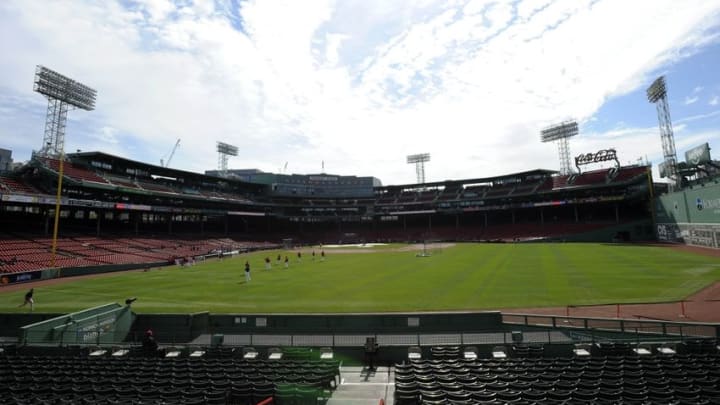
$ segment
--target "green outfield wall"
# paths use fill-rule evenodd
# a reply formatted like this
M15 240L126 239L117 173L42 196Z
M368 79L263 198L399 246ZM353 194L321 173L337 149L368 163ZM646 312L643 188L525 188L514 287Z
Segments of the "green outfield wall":
M662 241L707 247L720 248L720 179L705 184L696 185L680 191L659 196L655 201L656 219L656 230L658 239Z
M152 329L157 339L163 342L178 342L189 341L203 333L238 334L309 334L406 333L447 333L463 331L467 333L499 330L503 328L502 317L498 311L484 312L426 313L392 314L241 314L209 314L205 312L190 314L138 314L130 335L139 337L148 329Z

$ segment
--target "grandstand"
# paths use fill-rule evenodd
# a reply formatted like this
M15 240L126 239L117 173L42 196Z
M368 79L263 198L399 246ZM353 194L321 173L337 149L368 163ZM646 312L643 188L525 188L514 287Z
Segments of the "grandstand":
M289 176L284 182L319 186L334 179L339 182L336 188L324 184L323 193L291 195L266 182L255 183L188 172L138 162L98 152L68 154L61 213L64 231L106 237L121 235L159 234L168 236L199 232L250 239L277 241L289 236L305 243L334 243L341 233L357 232L367 241L380 240L411 241L425 238L443 240L482 240L498 237L493 228L507 226L509 230L502 238L520 240L545 236L572 239L573 235L604 228L613 233L629 231L632 239L653 239L644 229L651 219L647 204L650 193L645 166L626 166L615 171L601 170L563 177L552 171L538 170L493 177L409 185L381 186L373 178L335 177L329 175ZM54 203L54 185L57 179L58 160L37 157L12 175L1 178L3 201L0 211L0 222L11 232L21 221L23 229L42 236L48 233L47 219ZM623 224L644 222L640 233L634 226L618 230ZM376 184L368 195L368 184ZM597 237L608 241L613 235Z

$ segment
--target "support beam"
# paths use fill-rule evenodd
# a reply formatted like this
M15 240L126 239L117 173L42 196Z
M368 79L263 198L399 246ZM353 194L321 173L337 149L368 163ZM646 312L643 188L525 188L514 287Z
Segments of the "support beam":
M620 219L619 208L618 204L614 204L615 218L615 220L616 224L620 223Z
M575 223L579 223L579 214L577 205L575 205L574 207L573 205L574 215L574 221Z

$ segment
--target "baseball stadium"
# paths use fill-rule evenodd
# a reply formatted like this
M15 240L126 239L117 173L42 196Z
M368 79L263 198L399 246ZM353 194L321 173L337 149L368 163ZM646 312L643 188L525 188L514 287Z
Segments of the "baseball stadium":
M720 178L707 143L686 152L685 162L677 162L669 116L659 115L665 155L660 173L671 182L655 184L648 164L621 165L613 148L568 157L566 144L578 131L577 123L565 122L541 131L541 140L560 144L561 170L531 169L499 176L428 182L422 176L429 154L408 155L408 163L417 165L418 183L384 186L378 177L319 174L302 175L228 169L226 157L237 155L237 147L218 141L219 169L199 174L98 151L65 154L62 146L67 105L92 110L95 91L39 65L34 88L49 101L44 145L28 162L0 175L0 363L0 403L217 404L620 404L703 404L720 402L720 358L718 338L720 315ZM667 103L662 77L647 89L650 102Z

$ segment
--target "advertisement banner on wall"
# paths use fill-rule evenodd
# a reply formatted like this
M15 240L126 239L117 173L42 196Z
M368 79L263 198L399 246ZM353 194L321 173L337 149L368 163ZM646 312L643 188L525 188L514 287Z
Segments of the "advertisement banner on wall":
M689 216L689 221L682 222L701 223L720 224L720 184L710 184L700 188L695 188L689 189L684 192L686 197L687 208Z
M682 224L672 223L657 223L657 236L659 241L664 242L679 243L697 246L709 247L714 248L718 248L720 244L720 225L714 224L696 224L686 223Z
M4 274L0 276L0 286L19 283L37 280L41 279L42 271L31 271L33 272L16 273Z

